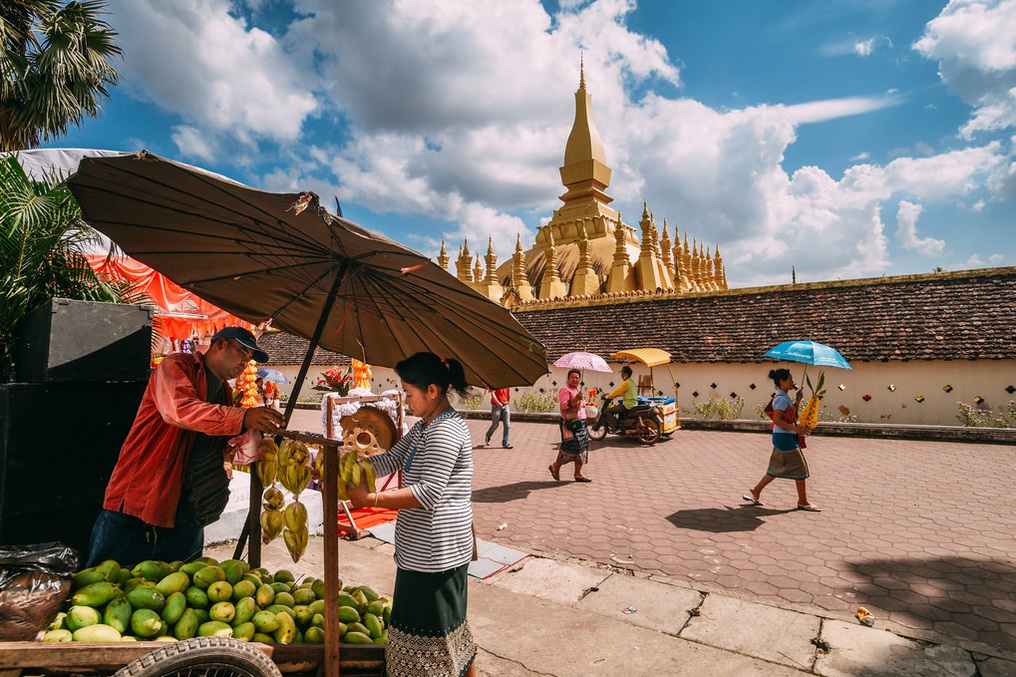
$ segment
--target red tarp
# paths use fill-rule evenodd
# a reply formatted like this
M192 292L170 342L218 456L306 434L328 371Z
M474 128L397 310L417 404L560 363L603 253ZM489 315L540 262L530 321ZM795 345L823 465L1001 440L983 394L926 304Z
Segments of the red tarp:
M96 272L114 279L122 279L130 281L159 307L154 317L153 328L158 335L168 338L189 338L195 335L201 337L214 334L218 329L229 326L240 326L250 329L259 328L251 323L242 320L190 293L155 270L138 261L126 256L120 256L107 260L105 255L93 254L87 256L89 263Z

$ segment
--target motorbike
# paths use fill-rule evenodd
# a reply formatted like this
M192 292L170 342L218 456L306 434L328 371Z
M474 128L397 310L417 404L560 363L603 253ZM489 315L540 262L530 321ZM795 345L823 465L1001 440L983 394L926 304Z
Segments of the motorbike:
M644 444L651 445L657 442L661 436L663 415L659 407L655 405L640 405L629 411L617 417L613 416L606 411L612 405L613 399L604 398L598 414L592 422L587 421L588 434L591 440L601 441L610 433L617 434L626 437L634 437Z

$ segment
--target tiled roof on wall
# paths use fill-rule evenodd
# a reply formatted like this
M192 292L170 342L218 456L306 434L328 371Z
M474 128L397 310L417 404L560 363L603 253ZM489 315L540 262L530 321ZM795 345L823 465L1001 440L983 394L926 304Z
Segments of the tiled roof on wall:
M300 337L280 331L267 331L258 338L258 344L269 356L270 364L279 366L294 365L301 365L306 355L310 342ZM348 365L352 361L349 357L330 351L316 348L312 362L315 365Z
M932 360L1016 360L1016 267L956 272L730 290L712 293L620 299L611 304L524 310L514 315L548 350L549 362L569 351L584 350L606 357L620 350L654 346L670 353L674 362L701 363L744 363L769 361L761 356L768 349L786 340L809 339L837 348L849 361Z

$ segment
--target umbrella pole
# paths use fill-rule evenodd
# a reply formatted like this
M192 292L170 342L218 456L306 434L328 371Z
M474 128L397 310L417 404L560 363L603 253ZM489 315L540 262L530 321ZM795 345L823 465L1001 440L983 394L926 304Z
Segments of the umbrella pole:
M283 428L287 427L296 404L300 391L321 336L327 319L333 307L338 290L348 266L347 262L343 261L323 306L322 312L320 317L286 407ZM245 540L248 545L248 561L251 567L259 567L261 562L261 537L260 508L262 487L259 478L255 472L251 472L251 483L248 514L246 523L238 539L236 552L242 552ZM325 549L330 546L326 542ZM336 543L331 547L337 547Z

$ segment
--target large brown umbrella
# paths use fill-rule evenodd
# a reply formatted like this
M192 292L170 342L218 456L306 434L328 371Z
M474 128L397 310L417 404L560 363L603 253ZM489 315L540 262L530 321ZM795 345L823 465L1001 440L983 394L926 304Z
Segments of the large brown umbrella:
M82 208L84 219L128 253L197 295L245 320L258 323L271 320L271 326L309 339L311 352L316 345L380 366L391 366L419 350L461 360L470 383L495 388L531 384L548 371L544 347L503 307L481 295L419 253L324 210L314 193L280 194L257 190L196 168L169 161L144 151L120 157L85 157L67 183Z

